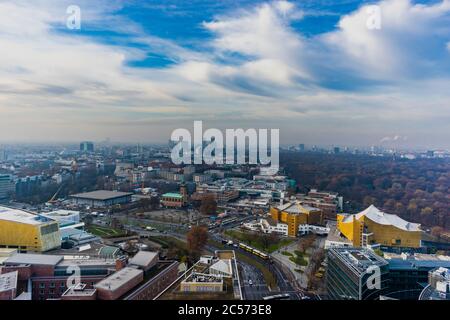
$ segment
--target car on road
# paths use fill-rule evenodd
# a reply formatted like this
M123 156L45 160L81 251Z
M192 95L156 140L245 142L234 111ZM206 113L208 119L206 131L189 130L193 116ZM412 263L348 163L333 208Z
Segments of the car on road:
M248 282L251 287L253 285L253 281L250 279Z

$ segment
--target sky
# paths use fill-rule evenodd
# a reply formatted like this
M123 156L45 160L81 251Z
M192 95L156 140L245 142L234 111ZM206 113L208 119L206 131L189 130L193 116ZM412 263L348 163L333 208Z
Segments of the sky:
M0 0L0 142L11 142L105 140L140 143L168 141L172 131L178 128L192 129L194 121L202 120L205 128L255 128L280 129L281 143L367 146L374 145L404 147L450 148L450 0L425 1L399 0L372 1L344 0L257 1L251 0L146 0ZM66 10L72 4L81 9L80 30L66 27L72 14Z

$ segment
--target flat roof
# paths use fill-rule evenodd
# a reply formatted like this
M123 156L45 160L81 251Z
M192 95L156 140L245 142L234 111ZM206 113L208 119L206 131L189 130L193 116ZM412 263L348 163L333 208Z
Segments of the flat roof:
M119 198L133 195L133 193L123 192L114 191L102 190L99 190L90 192L71 195L70 197L75 198L87 199L94 200L107 200Z
M161 196L163 197L179 198L182 198L182 195L178 193L166 193Z
M334 253L337 257L353 270L360 274L365 272L369 267L374 266L378 266L380 267L388 264L388 262L373 252L368 249L360 248L333 248L329 250L329 251Z
M156 258L157 260L159 256L158 252L139 251L129 262L131 264L143 267L145 267L152 263Z
M7 259L4 263L6 265L19 265L24 264L47 265L52 265L54 266L63 260L63 256L59 255L55 255L33 254L15 254Z
M97 290L95 289L90 289L86 288L84 284L78 284L78 285L68 288L62 295L62 297L89 297L94 296Z
M102 289L111 291L115 291L121 287L126 283L131 280L140 275L143 274L143 270L127 267L126 267L106 278L97 283L94 287L98 289Z
M8 257L12 255L13 254L17 253L17 249L9 248L0 248L0 257Z
M47 222L41 221L38 215L34 215L28 212L22 210L9 208L7 207L0 206L0 220L10 221L24 224L37 225L43 224Z
M48 217L62 218L67 217L76 216L80 214L80 212L79 211L63 210L56 210L54 211L53 211L45 213L41 213L41 215Z
M8 273L0 275L0 292L3 292L8 291L14 289L16 289L17 285L18 271Z
M84 259L81 255L80 257L72 259L65 258L56 266L61 267L68 267L76 265L76 266L83 267L115 267L115 260L113 259L106 259L96 258L92 259L88 256L87 255Z

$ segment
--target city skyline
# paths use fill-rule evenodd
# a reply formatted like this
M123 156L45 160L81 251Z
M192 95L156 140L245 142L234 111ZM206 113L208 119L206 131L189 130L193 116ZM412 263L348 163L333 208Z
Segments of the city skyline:
M450 1L420 1L398 0L373 1L349 0L337 4L330 1L239 1L170 1L160 4L155 1L55 1L18 1L1 2L0 43L3 52L0 58L0 140L22 142L103 140L107 137L120 142L167 142L172 131L178 128L192 128L194 120L202 120L208 128L279 128L281 144L299 144L368 146L375 145L403 148L420 147L432 149L450 148L448 136L450 68ZM66 27L68 5L78 5L81 11L81 30L71 30ZM381 12L380 28L368 29L369 5L377 5Z

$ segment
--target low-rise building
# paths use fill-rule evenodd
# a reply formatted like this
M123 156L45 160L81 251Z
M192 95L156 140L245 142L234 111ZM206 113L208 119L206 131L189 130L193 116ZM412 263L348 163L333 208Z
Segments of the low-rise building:
M59 299L64 292L68 289L71 277L77 272L79 276L79 281L86 284L88 288L93 288L94 284L98 282L122 267L116 260L91 258L88 256L70 256L54 255L32 254L14 254L7 258L3 263L0 269L1 274L17 271L19 283L22 290L31 293L33 300ZM28 284L31 283L31 292L29 291Z
M180 287L180 291L185 293L196 292L222 292L224 289L224 281L223 277L217 275L211 274L195 273L190 274L186 279L181 282Z
M139 284L144 280L144 274L142 270L129 267L126 267L113 274L94 285L94 287L97 291L98 299L103 300L117 300Z
M13 300L16 298L17 288L18 273L19 272L16 271L7 273L3 274L0 274L0 301L3 300Z
M76 205L89 206L95 208L102 208L117 205L130 203L132 198L133 193L113 191L101 190L96 191L71 195L72 203Z
M139 251L133 258L129 260L129 265L131 266L135 266L143 270L146 272L148 271L158 263L159 259L159 253L155 252Z

